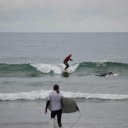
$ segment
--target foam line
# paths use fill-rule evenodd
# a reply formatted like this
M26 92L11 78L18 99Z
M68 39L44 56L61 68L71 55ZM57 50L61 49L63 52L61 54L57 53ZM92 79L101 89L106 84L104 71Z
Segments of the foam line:
M16 93L0 93L0 100L2 101L11 100L9 101L18 100L30 100L43 99L43 100L47 99L47 97L51 90L41 90L39 91L24 92ZM111 94L94 94L86 93L76 92L78 93L70 92L66 92L62 91L62 92L65 97L77 99L77 98L84 99L82 98L87 99L93 99L108 100L128 100L128 95Z

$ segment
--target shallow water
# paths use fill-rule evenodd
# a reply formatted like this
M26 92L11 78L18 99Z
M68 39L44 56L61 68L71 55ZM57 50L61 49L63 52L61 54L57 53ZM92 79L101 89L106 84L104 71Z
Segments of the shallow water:
M128 127L128 114L127 110L128 102L128 79L127 81L128 75L128 33L0 33L0 114L0 125L2 128L21 127L27 128L31 127L38 128L42 127L46 128L49 127L50 112L46 115L44 114L45 104L48 95L54 84L58 84L64 96L75 99L80 109L81 117L78 123L73 127L104 128L124 128ZM76 122L79 117L79 112L71 114L63 114L62 122L64 127L70 128L72 124ZM69 77L63 77L62 72L64 68L63 60L69 53L73 53L72 59L75 60L69 62L70 67L68 67ZM114 74L115 76L99 77L95 75L107 72L110 69Z

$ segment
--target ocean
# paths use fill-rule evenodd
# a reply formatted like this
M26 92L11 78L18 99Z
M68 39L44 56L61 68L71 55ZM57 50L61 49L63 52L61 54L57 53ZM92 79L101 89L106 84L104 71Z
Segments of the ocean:
M45 116L45 108L47 97L50 91L53 90L53 85L57 83L60 87L60 90L64 96L75 100L80 110L80 113L78 112L70 114L62 114L62 122L63 128L71 128L74 123L76 123L72 128L128 128L128 32L106 33L1 33L0 34L0 128L49 128L50 114L50 110ZM62 74L64 67L63 61L68 54L72 54L72 59L75 61L69 61L70 66L68 69L69 77L63 77ZM109 71L113 71L114 76L99 77L98 75L108 72ZM79 122L77 121L80 116Z

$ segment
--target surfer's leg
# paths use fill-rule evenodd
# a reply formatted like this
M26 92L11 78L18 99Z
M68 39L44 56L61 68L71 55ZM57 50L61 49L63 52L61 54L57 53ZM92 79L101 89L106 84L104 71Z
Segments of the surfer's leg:
M51 123L50 121L51 128L54 128L55 126L55 117L57 113L55 112L57 111L51 111Z
M56 111L51 111L51 120L53 117L54 119L56 115Z
M69 67L69 65L66 61L66 65L65 70Z
M62 125L61 122L62 110L63 109L61 109L57 111L57 119L59 127L63 126Z

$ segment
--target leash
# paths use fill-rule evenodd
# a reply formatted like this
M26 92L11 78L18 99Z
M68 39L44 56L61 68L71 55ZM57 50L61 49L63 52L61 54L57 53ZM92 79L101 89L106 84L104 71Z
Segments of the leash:
M78 119L77 120L71 127L72 128L73 128L74 125L78 123L79 119L81 118L81 114L79 110L79 114L80 114Z

